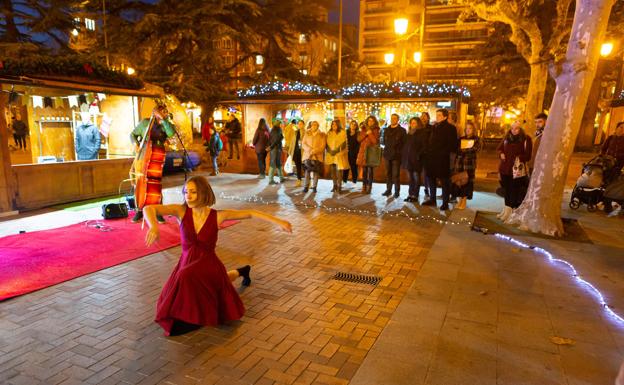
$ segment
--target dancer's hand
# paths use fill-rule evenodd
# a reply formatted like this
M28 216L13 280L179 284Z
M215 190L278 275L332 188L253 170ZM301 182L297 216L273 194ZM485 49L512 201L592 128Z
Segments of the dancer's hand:
M292 226L290 222L284 220L280 220L279 224L282 229L283 230L289 233L292 233Z
M159 239L159 231L157 225L154 225L156 226L150 228L147 233L145 238L145 242L146 246L150 246L151 245Z

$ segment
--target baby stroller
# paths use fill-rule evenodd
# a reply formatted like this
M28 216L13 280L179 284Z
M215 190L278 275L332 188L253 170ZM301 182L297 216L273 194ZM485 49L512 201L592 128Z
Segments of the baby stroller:
M581 204L586 204L589 212L596 211L598 203L602 202L606 185L610 182L613 177L613 170L615 166L615 158L607 155L598 155L583 165L582 173L579 177L573 190L569 204L569 208L578 209Z

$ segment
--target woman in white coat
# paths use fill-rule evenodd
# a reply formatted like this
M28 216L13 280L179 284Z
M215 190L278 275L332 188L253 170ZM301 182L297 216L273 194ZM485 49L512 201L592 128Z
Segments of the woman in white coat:
M332 192L336 192L341 193L342 177L342 171L349 168L346 132L342 127L340 120L337 119L332 121L330 130L327 135L327 139L325 159L325 164L330 165L330 172L333 182L333 187Z

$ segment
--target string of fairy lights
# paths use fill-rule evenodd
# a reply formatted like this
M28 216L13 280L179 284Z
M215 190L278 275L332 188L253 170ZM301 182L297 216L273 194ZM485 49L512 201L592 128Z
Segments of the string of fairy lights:
M254 85L246 89L237 91L237 96L240 98L249 98L253 97L286 94L295 94L300 93L312 95L326 96L330 97L334 95L333 91L328 88L308 83L304 83L296 81L292 82L275 81L263 84Z
M276 205L300 209L317 210L321 210L331 213L340 213L361 215L382 218L402 218L407 219L411 222L426 221L433 222L443 225L467 225L472 227L473 230L479 231L485 234L492 234L495 238L532 251L545 257L550 263L557 264L562 264L568 268L570 277L581 287L588 291L596 300L602 309L612 318L621 324L624 324L624 318L615 312L606 301L604 295L593 284L582 278L573 264L555 256L546 249L525 243L510 236L499 233L491 233L486 229L472 226L472 222L467 218L462 218L458 221L454 221L449 219L443 219L430 215L412 215L404 210L395 211L382 209L383 210L375 210L357 209L345 207L333 207L320 203L313 202L309 203L303 202L284 202L267 200L259 196L249 196L229 195L222 192L219 198L235 201L267 205Z
M349 98L352 97L458 97L469 98L471 95L467 87L452 84L438 83L427 84L421 83L404 82L382 83L358 83L344 87L336 91L318 85L296 81L292 82L288 81L274 81L269 83L254 85L246 89L237 91L238 98L249 98L267 96L289 95L302 94L320 96Z
M344 87L338 92L343 98L354 97L400 97L404 96L411 97L438 97L459 96L469 98L471 93L466 87L442 83L424 84L408 82L394 82L390 84L382 83L359 83Z
M467 218L462 218L458 221L438 217L431 215L414 215L409 213L403 209L399 210L375 209L377 210L352 208L342 206L334 207L326 205L322 203L301 201L297 202L288 202L273 200L267 200L260 196L255 195L251 196L228 195L222 192L219 196L220 198L233 201L266 205L276 205L291 208L311 210L321 210L333 214L337 213L352 214L382 218L404 218L412 222L419 221L427 221L434 222L438 224L461 225L469 225L471 221Z

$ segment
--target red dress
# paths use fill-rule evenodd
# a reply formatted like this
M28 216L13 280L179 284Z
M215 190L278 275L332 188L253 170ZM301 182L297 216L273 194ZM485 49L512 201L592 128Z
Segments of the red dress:
M218 236L217 211L212 208L201 230L196 234L192 214L192 209L187 207L180 224L182 254L179 261L165 285L158 300L156 316L155 321L164 328L166 336L170 335L173 324L177 320L196 325L208 325L213 326L227 321L240 319L244 313L244 306L238 294L227 275L226 269L215 253L215 248Z

